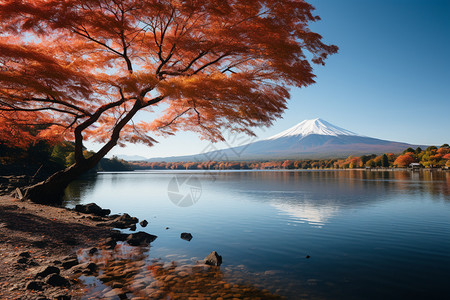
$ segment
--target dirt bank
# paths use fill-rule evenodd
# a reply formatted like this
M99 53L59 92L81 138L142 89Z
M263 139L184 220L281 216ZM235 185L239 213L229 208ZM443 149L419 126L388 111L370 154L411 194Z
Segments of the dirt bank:
M66 270L61 266L64 260L69 260L75 256L78 249L93 247L99 244L100 240L108 237L111 233L111 227L97 227L98 221L93 221L90 216L62 208L40 205L29 202L22 202L7 196L0 196L0 254L1 258L0 271L0 299L51 299L55 298L64 299L70 297L78 298L80 288L78 284L72 281L74 277L70 270ZM60 268L60 277L67 279L68 284L47 285L42 291L32 290L26 286L36 279L36 273L43 268L53 265Z

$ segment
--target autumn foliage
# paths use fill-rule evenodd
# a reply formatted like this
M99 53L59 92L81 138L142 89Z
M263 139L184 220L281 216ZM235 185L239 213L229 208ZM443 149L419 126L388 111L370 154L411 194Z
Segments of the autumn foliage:
M172 134L178 130L192 130L211 140L222 140L221 129L230 129L251 134L251 127L271 124L284 110L289 97L288 86L305 86L314 82L311 63L323 64L326 57L337 51L337 47L324 44L320 35L309 30L308 24L319 19L312 14L313 7L304 1L223 1L199 0L195 1L117 0L60 0L32 1L6 0L0 2L1 33L0 40L0 139L12 145L22 146L37 139L61 139L72 140L79 144L86 139L105 143L104 153L117 143L139 142L151 145L155 142L150 133ZM153 116L131 121L139 110L153 112ZM78 146L78 158L83 159ZM313 55L308 61L306 53ZM156 105L162 107L154 111Z
M338 52L336 46L324 44L321 36L309 29L309 24L320 19L312 13L314 8L303 0L256 0L252 1L200 0L1 0L0 6L0 143L23 147L38 140L57 141L65 140L75 142L75 164L64 175L60 174L58 186L65 186L70 179L91 168L117 144L132 143L155 144L155 134L173 134L178 130L191 130L212 141L223 140L222 130L252 134L251 127L269 125L285 111L290 86L302 87L314 83L312 63L323 64L328 55ZM84 157L83 142L87 140L103 143L103 147L91 157Z
M350 156L344 159L326 159L314 160L310 159L296 160L251 161L208 161L186 162L131 162L132 167L136 169L149 169L190 170L194 169L201 170L230 170L263 169L347 169L370 168L403 168L410 167L410 163L419 163L421 167L434 168L450 168L450 148L446 143L439 148L431 146L424 150L418 148L415 150L405 150L403 154L397 154L390 153L379 155L374 154L370 155L356 156Z
M396 160L394 161L394 165L397 167L407 167L412 163L417 162L417 160L412 153L409 152L402 155L398 156Z

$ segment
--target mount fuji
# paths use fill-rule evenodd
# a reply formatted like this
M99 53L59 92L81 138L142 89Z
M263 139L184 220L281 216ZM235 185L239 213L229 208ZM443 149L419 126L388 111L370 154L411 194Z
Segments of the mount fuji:
M396 142L367 137L339 127L319 118L315 119L305 120L290 128L268 138L226 149L212 151L192 156L182 156L151 159L147 161L196 161L219 160L254 160L277 159L299 159L332 158L345 157L349 155L363 155L370 154L395 153L401 152L409 147L417 147L417 145L411 145L406 143Z

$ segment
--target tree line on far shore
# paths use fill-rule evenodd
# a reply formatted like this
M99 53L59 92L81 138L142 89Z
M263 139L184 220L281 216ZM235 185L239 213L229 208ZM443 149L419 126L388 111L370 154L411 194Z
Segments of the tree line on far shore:
M439 147L431 146L424 150L419 147L416 149L409 148L405 150L400 154L387 153L380 155L375 154L358 156L350 156L344 159L324 159L314 160L310 159L298 160L249 161L218 161L196 162L131 162L133 169L150 169L159 170L163 169L174 170L234 170L257 169L343 169L366 168L403 168L408 167L413 163L418 163L421 167L430 168L450 168L450 148L447 143Z
M430 168L450 168L450 148L447 143L439 147L431 146L423 150L419 148L415 149L409 148L399 154L388 153L379 155L350 156L344 159L323 159L315 160L311 159L297 160L247 161L217 161L195 162L129 162L114 157L110 159L104 157L91 172L104 171L126 171L143 169L164 170L234 170L257 169L343 169L366 168L406 168L412 163L419 163L421 167ZM24 149L12 148L0 143L0 175L21 174L33 175L38 170L43 177L56 171L64 169L74 163L74 144L69 142L62 142L54 145L41 141ZM84 154L87 158L95 152L84 149Z

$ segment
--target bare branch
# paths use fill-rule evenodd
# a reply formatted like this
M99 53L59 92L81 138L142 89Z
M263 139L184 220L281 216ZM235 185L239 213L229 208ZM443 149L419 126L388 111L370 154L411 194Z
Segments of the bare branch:
M205 64L201 67L195 71L194 72L193 74L197 74L198 73L204 69L212 65L217 63L222 59L230 55L229 53L224 53L214 60L209 62Z
M167 127L171 125L174 121L189 111L193 109L194 108L189 108L187 109L178 115L174 118L168 123L163 126L159 127L158 128L158 129L162 129Z
M93 42L98 44L104 47L114 53L121 57L123 57L123 54L107 45L106 44L95 39L88 33L86 29L82 28L84 29L85 33L83 33L80 31L76 29L73 29L73 32L88 39Z

